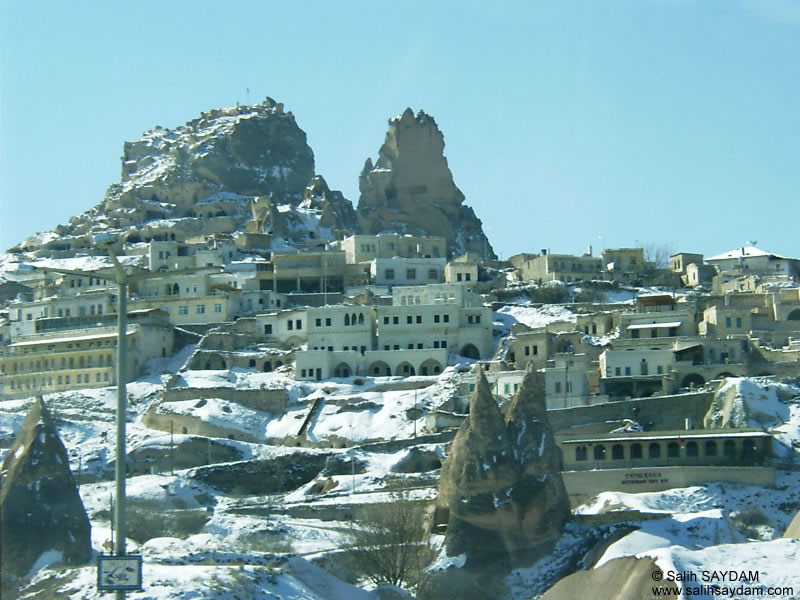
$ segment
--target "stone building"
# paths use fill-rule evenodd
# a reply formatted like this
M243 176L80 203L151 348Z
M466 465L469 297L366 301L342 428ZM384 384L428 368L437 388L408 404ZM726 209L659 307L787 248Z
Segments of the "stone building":
M27 395L93 387L104 387L116 384L117 331L115 315L96 317L100 322L88 330L83 323L77 324L73 319L50 319L47 328L35 334L18 337L2 350L0 357L0 373L3 379L4 394L8 396ZM128 362L126 376L129 381L136 378L145 362L151 358L172 356L174 336L167 314L158 310L130 311L127 333Z

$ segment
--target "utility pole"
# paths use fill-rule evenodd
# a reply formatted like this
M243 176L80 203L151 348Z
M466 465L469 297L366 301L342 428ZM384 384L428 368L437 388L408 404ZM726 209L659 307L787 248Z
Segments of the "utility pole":
M414 393L414 409L412 413L412 417L414 425L414 430L413 437L416 438L417 436L416 426L417 408L417 391L415 388Z
M174 475L174 424L173 420L170 420L170 471L171 475Z
M113 542L113 553L117 556L126 556L126 485L127 465L126 442L127 403L126 376L127 354L127 297L129 284L134 281L164 277L163 273L148 272L129 276L119 262L113 248L108 245L108 253L113 266L114 276L87 271L50 268L44 269L55 272L115 281L118 289L117 308L117 344L116 385L117 389L116 426L117 437L116 441L115 482L116 504L113 510L112 533L116 530L116 538ZM126 590L115 589L115 600L126 600ZM186 269L170 273L170 276L195 271L190 269ZM100 241L99 245L105 245L111 242L110 237Z

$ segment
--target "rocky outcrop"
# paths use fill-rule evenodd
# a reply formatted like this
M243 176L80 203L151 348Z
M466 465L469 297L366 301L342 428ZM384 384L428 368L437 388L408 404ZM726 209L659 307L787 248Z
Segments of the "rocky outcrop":
M147 132L139 140L124 143L121 182L111 185L102 204L56 228L56 236L34 236L20 246L23 251L46 250L64 252L90 249L92 234L100 232L116 233L123 241L178 240L205 234L241 232L250 220L262 220L254 226L258 233L276 229L278 220L284 221L283 232L291 242L316 237L314 229L355 231L356 221L353 206L338 192L332 192L321 177L315 176L313 152L292 113L284 110L283 105L268 98L261 104L212 110L176 129L156 128ZM265 204L271 208L271 218L264 220Z
M448 556L467 555L466 566L496 564L500 561L509 565L538 556L549 550L560 534L562 526L569 516L569 503L560 473L560 456L546 418L543 374L529 369L503 418L484 375L480 372L475 391L470 401L469 414L454 440L447 458L443 465L437 504L448 513L446 547Z
M652 558L625 557L612 560L599 568L576 572L562 579L541 596L541 600L570 600L587 595L587 590L593 598L613 598L617 600L639 600L646 597L655 600L673 597L678 587L674 582L657 580L653 573L663 573ZM653 594L654 581L658 581L658 587L673 589L673 593Z
M53 562L68 564L84 564L91 558L90 524L70 469L67 452L54 427L51 416L42 399L38 397L30 410L14 443L4 461L0 473L0 548L3 574L23 576L35 566Z
M374 164L368 158L359 178L360 196L357 212L361 233L374 234L388 231L418 235L442 236L446 238L449 251L459 255L471 250L483 256L494 258L494 253L481 227L481 222L470 207L463 204L464 196L456 186L444 155L444 138L433 118L420 110L416 115L409 107L401 116L391 119L385 141Z

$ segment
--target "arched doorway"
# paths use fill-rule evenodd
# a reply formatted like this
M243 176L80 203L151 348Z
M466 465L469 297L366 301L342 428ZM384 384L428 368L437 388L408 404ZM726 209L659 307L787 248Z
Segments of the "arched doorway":
M412 376L416 375L416 371L414 367L410 363L406 362L401 362L397 367L395 373L404 377Z
M787 320L794 321L800 321L800 308L796 308L789 313L787 317Z
M343 378L350 377L351 373L351 367L346 363L342 362L337 365L334 369L334 377Z
M469 343L463 346L459 354L464 357L476 360L480 358L480 354L478 348L473 344Z
M388 364L382 361L377 361L371 364L368 370L368 374L375 377L382 376L391 376L391 370Z
M437 375L441 373L442 369L441 364L437 361L432 359L428 359L420 365L420 375L425 376L433 375Z

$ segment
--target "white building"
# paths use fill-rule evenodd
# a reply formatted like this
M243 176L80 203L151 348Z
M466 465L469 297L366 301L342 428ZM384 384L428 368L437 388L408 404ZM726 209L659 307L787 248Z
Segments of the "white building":
M442 283L444 279L444 270L447 263L445 258L408 258L397 257L393 258L377 258L372 260L370 266L370 275L375 285L400 286Z

